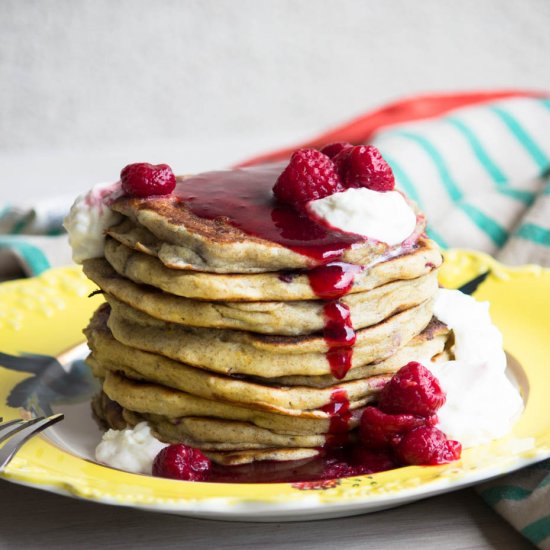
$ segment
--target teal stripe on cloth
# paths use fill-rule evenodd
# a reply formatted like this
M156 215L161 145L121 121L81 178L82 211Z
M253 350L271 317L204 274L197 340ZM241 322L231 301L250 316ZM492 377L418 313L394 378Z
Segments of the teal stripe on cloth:
M418 134L409 131L399 130L392 133L410 140L421 146L431 158L435 165L440 175L442 182L446 189L451 199L456 203L462 199L463 194L459 187L451 175L443 158L438 151L428 139Z
M415 185L411 179L399 164L391 156L384 152L382 154L384 158L388 163L392 169L396 178L406 194L412 200L422 209L424 208L422 200L417 190Z
M523 488L518 486L508 485L502 485L500 486L492 487L481 492L481 495L488 504L493 507L498 504L501 500L509 500L518 501L523 500L531 495L532 491Z
M473 206L468 204L463 204L462 209L474 222L477 226L485 232L496 245L500 247L504 245L508 237L508 233L502 226L479 210Z
M525 527L521 531L522 534L535 544L539 544L545 539L550 536L550 515L548 515L535 521Z
M63 234L67 231L62 227L53 226L49 228L48 228L45 234L48 236L58 236Z
M490 176L498 187L498 192L519 201L528 206L532 204L536 195L529 191L514 189L507 186L507 178L505 175L491 158L476 135L463 121L456 117L448 117L442 120L444 120L457 130L468 142L473 152L480 164Z
M507 179L505 175L491 158L474 132L462 121L456 117L448 117L443 119L461 133L461 134L468 142L478 161L495 182L498 185L506 185Z
M450 246L447 242L438 232L434 230L432 226L428 226L427 228L426 226L426 233L430 239L434 240L441 248L445 249L449 249L451 247Z
M542 172L546 171L550 167L550 162L542 150L535 141L514 117L508 112L501 107L491 106L487 108L494 112L506 126L535 162Z
M550 230L535 224L531 223L524 223L518 230L514 235L535 243L539 245L550 247Z
M529 191L516 189L508 187L498 187L498 193L502 195L508 196L517 200L521 202L527 206L531 206L535 199L536 193Z
M18 220L12 227L9 232L10 234L15 235L20 234L24 229L27 225L29 221L29 216L27 215Z
M462 202L464 195L457 183L454 180L442 156L433 144L426 138L418 134L409 131L397 130L393 134L410 140L420 145L433 161L439 174L441 180L448 194L457 207L461 209L473 222L479 229L486 233L493 242L499 247L504 244L508 236L508 232L495 221L488 216L469 204Z
M51 267L49 262L42 250L37 247L32 245L17 237L0 237L0 248L6 248L14 250L16 253L20 255L32 275L38 275Z

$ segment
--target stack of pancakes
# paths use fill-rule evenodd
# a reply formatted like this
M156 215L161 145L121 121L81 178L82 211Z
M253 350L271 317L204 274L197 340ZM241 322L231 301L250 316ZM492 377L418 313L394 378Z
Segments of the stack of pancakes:
M362 410L371 402L394 372L411 360L423 361L444 354L449 330L433 316L433 303L437 290L437 270L442 260L437 246L423 236L424 220L419 215L415 239L405 247L392 247L366 239L343 251L338 261L363 266L351 275L349 291L338 299L350 313L356 336L348 372L335 373L327 355L332 347L325 334L325 302L313 291L307 271L317 264L311 257L241 229L230 219L200 217L180 196L134 198L121 196L110 207L122 215L122 221L108 230L104 257L84 261L85 274L105 293L106 303L97 310L85 331L91 351L88 361L103 387L93 404L94 413L106 426L119 429L146 420L162 441L183 443L200 449L216 463L231 465L261 460L299 460L317 455L324 446L342 442L357 427ZM178 178L178 186L197 184L189 179Z

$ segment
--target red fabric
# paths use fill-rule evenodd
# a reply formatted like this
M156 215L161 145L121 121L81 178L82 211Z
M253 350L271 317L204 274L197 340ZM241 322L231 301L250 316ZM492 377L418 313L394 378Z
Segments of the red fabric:
M347 141L355 144L368 142L376 131L388 126L428 118L440 116L453 109L510 97L549 97L548 93L532 91L508 90L492 90L494 91L471 92L448 94L437 94L418 96L397 101L380 108L324 133L309 141L281 150L261 155L240 163L238 166L247 166L260 163L287 159L297 149L303 147L319 148L329 143L337 141Z

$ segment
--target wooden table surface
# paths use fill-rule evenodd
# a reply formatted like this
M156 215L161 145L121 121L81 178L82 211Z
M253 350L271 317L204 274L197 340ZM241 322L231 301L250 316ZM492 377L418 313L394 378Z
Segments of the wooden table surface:
M360 549L401 549L407 546L412 549L493 549L504 550L533 548L532 546L485 504L473 490L469 489L433 498L390 510L366 515L340 519L292 523L247 523L200 520L165 514L159 514L86 502L12 484L2 480L0 484L0 549L56 549L61 548L96 549L125 548L138 549L153 548L220 549L271 548L311 550L342 548L347 550Z
M429 499L388 511L342 519L294 523L239 523L198 520L163 514L150 513L80 501L13 484L0 479L0 549L101 548L188 548L193 550L227 548L333 549L340 546L345 549L366 548L383 550L403 547L444 550L450 549L493 548L501 550L531 548L530 544L484 503L474 490L469 489ZM57 193L69 192L75 195L90 185L88 178L105 181L116 166L124 166L126 157L132 158L129 151L119 151L104 157L91 155L81 158L71 154L53 154L21 157L1 155L4 176L14 185L0 189L0 203L15 203L31 196L37 204L55 189ZM225 147L224 163L229 164L261 150L276 147L267 140L259 143L236 142ZM198 144L190 143L179 150L193 150L193 157L199 166L203 160L200 154L208 150ZM88 173L91 165L96 172Z

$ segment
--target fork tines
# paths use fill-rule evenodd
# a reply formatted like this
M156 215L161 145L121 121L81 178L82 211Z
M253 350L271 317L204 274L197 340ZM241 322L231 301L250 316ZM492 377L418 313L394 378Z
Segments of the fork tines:
M4 469L14 456L27 440L52 425L60 421L64 418L64 414L57 414L47 417L39 417L28 420L18 419L12 420L4 423L0 423L0 444L6 442L0 449L0 473ZM0 418L0 422L2 422L3 418Z

